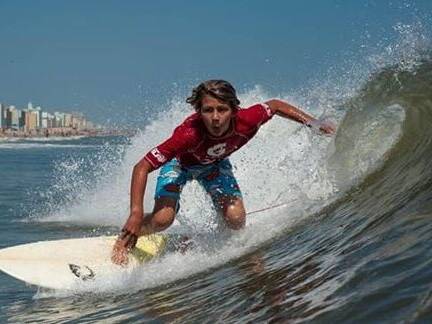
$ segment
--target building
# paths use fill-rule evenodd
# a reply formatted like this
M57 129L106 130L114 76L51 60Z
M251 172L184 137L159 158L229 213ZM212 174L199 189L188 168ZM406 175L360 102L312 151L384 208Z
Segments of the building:
M55 116L50 113L48 113L47 116L47 128L51 128L55 127L54 117Z
M44 128L48 128L48 112L42 112L41 115L41 127Z
M8 126L14 130L18 130L20 129L20 125L21 111L15 108L15 106L10 106L7 112L7 118Z
M57 123L56 116L48 112L43 112L41 113L42 119L42 128L55 128ZM59 127L61 127L60 125Z
M39 128L38 121L39 112L32 110L23 111L23 113L25 113L24 121L25 120L24 126L24 130L28 131L35 130Z
M38 106L35 108L33 108L33 104L30 102L29 101L27 108L27 110L24 110L35 115L36 121L36 125L35 129L42 128L42 110L40 106Z
M18 110L19 119L18 128L21 129L25 129L27 113L27 111L23 110Z
M7 127L6 120L6 105L1 103L0 104L0 129L5 129Z
M85 129L86 125L86 121L83 115L82 114L74 113L72 116L72 127L75 129L80 130Z
M65 127L64 123L65 115L64 113L56 112L54 114L54 127L60 128L61 127Z
M73 127L72 118L72 114L68 113L65 113L64 116L64 127L72 128Z

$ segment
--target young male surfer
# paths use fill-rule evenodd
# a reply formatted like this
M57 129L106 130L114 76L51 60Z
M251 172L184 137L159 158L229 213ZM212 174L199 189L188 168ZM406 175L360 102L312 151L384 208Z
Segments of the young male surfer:
M321 123L305 112L283 101L275 99L260 103L244 109L239 107L240 102L237 97L235 89L229 82L222 80L209 80L198 85L186 101L194 107L196 112L190 116L175 129L171 137L148 152L134 167L132 175L130 207L130 214L113 248L112 259L114 263L123 264L127 262L127 252L135 246L138 236L165 230L173 223L178 207L181 190L187 181L195 179L200 183L211 197L216 210L221 214L230 229L240 229L245 225L246 215L241 192L234 175L228 156L246 144L257 132L261 125L270 120L275 114L309 126L316 125L322 133L333 134L335 129L331 123ZM163 166L158 177L155 195L155 205L152 213L144 215L143 201L148 174Z

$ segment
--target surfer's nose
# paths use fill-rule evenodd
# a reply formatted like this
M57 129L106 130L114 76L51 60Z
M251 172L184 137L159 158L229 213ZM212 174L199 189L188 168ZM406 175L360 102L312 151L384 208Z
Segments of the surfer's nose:
M212 120L214 121L218 121L220 118L219 114L216 110L215 112L213 112L212 116Z

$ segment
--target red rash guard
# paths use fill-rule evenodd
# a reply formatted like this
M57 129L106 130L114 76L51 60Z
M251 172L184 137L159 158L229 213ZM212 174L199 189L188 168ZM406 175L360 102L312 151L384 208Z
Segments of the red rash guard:
M203 165L222 160L247 143L257 132L260 126L272 118L273 113L266 104L257 104L245 109L239 109L232 119L230 128L225 136L219 137L212 137L206 129L204 124L200 118L199 113L195 113L190 116L180 125L175 129L171 137L161 144L149 151L145 156L146 160L156 169L175 157L179 161L180 165L186 167L196 165Z

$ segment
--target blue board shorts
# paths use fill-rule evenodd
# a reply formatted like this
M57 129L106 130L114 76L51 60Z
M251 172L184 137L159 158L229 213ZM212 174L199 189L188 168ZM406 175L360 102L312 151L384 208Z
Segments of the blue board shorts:
M186 182L194 179L198 181L210 195L216 207L221 198L227 196L233 196L241 198L242 196L239 186L232 172L232 166L229 160L225 159L208 165L199 165L187 167L182 167L176 159L173 159L164 165L161 169L157 180L157 184L155 194L155 199L163 197L171 197L179 201L181 191Z

